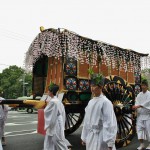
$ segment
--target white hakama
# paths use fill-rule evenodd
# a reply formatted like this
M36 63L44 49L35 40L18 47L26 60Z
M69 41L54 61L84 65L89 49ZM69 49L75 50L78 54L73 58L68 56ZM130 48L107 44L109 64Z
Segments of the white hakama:
M81 138L86 144L86 150L108 150L108 147L111 147L115 150L115 142L117 131L117 125L116 116L115 116L112 103L103 95L102 94L98 97L95 97L91 100L89 101L88 105L85 110L85 115L82 133Z
M139 105L143 106L139 108L137 110L137 126L136 124L138 139L142 139L147 140L150 142L150 92L148 91L144 92L146 93L141 92L138 94L136 100L135 105Z

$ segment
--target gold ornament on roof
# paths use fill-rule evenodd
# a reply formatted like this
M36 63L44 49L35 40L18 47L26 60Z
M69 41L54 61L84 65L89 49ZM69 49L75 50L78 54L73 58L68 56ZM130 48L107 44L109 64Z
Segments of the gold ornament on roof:
M42 33L45 29L43 26L40 26L40 30Z

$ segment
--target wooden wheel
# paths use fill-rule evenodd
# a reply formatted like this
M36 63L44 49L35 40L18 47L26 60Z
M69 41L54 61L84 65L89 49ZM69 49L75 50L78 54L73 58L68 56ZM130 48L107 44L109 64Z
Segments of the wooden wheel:
M135 114L133 110L132 112L132 105L134 105L134 98L135 100L134 92L132 88L126 81L121 78L117 76L110 76L105 78L105 82L104 89L103 91L107 98L113 103L118 125L117 137L116 142L116 146L117 148L122 147L128 145L131 141L134 135L135 131Z
M66 113L66 117L65 130L65 134L67 135L72 133L77 130L80 126L82 122L84 117L84 113L68 113L70 112Z
M82 103L79 99L80 97L77 92L73 91L69 91L68 93L67 91L67 95L66 93L63 98L63 102L65 107L66 114L65 131L65 135L70 134L77 130L80 126L82 122L84 117L85 111L84 112L86 105L87 107L87 103Z

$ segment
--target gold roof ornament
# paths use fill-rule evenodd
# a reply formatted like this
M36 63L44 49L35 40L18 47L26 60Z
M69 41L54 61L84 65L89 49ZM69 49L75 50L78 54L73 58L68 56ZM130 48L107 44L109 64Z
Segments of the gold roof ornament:
M43 26L40 26L40 30L42 33L45 29Z

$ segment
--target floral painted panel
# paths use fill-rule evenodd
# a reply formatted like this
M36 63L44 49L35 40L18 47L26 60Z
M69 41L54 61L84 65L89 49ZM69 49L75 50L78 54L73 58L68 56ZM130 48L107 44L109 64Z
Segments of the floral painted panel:
M71 75L76 76L77 72L77 65L75 63L69 62L71 63L67 63L65 66L65 69L66 75Z
M84 91L89 91L90 89L90 84L89 80L88 80L83 79L79 80L79 90Z
M65 81L65 85L67 90L77 90L77 79L73 77L66 77Z

